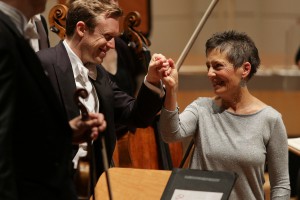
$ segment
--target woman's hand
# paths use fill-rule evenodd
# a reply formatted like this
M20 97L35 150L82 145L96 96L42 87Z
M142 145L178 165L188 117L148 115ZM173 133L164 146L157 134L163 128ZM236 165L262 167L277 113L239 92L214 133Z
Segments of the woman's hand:
M165 87L167 91L167 92L172 90L176 92L178 87L178 72L175 65L174 66L174 61L172 59L168 59L169 67L165 70L167 71L161 71L162 74L161 75L162 78L160 79L162 80Z
M167 73L170 66L168 60L161 54L153 54L153 55L149 64L147 76L146 74L146 80L150 83L154 85L159 86L160 85L160 81L163 75Z

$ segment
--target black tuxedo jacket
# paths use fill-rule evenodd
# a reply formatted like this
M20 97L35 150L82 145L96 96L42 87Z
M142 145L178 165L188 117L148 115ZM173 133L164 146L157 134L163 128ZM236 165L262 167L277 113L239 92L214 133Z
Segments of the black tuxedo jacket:
M29 44L18 31L11 20L5 14L0 11L0 118L0 200L21 199L42 200L61 200L72 199L71 185L72 183L70 168L71 162L71 129L68 123L68 119L47 76L46 75L38 58Z
M97 80L92 82L96 89L100 104L100 108L99 112L103 113L107 122L107 131L104 133L109 163L112 161L112 157L116 141L115 125L116 123L138 127L146 127L151 124L159 110L161 109L163 99L160 98L159 95L147 88L144 84L142 85L137 99L130 96L125 92L119 89L115 82L111 81L108 74L102 66L97 66ZM44 68L47 72L59 98L69 118L76 116L80 113L73 99L73 95L76 89L75 80L70 61L65 48L61 41L59 44L52 48L42 50L37 53L41 61ZM94 142L95 149L97 176L99 177L103 171L102 158L100 148L100 141L99 140Z

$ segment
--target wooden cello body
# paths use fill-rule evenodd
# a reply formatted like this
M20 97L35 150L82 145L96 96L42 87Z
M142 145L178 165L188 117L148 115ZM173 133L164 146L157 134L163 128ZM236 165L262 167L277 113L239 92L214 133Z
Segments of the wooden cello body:
M182 157L183 152L181 143L177 143L167 144L163 143L157 136L157 125L154 124L145 128L138 128L133 132L129 132L122 137L118 139L114 155L115 166L120 167L124 167L146 169L165 169L170 170L174 167L179 167Z

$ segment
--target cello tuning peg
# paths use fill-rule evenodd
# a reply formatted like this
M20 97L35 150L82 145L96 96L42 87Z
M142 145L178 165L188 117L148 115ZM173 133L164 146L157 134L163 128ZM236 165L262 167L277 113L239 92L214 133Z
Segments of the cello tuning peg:
M137 47L136 43L132 42L129 42L128 45L129 47L135 49Z
M57 34L59 33L59 31L55 26L51 26L50 29L51 31Z

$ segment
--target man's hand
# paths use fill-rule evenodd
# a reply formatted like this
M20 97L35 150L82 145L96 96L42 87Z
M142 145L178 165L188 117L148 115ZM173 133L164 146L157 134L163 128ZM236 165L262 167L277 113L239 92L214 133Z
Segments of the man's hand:
M97 139L98 136L100 132L103 132L106 128L106 122L102 113L89 113L89 119L85 121L81 121L81 116L76 117L69 121L69 123L73 131L72 144L77 144Z
M149 64L147 76L146 74L146 80L150 83L156 86L159 86L162 76L168 76L170 72L170 69L169 60L165 58L166 57L161 54L153 54L153 55Z

